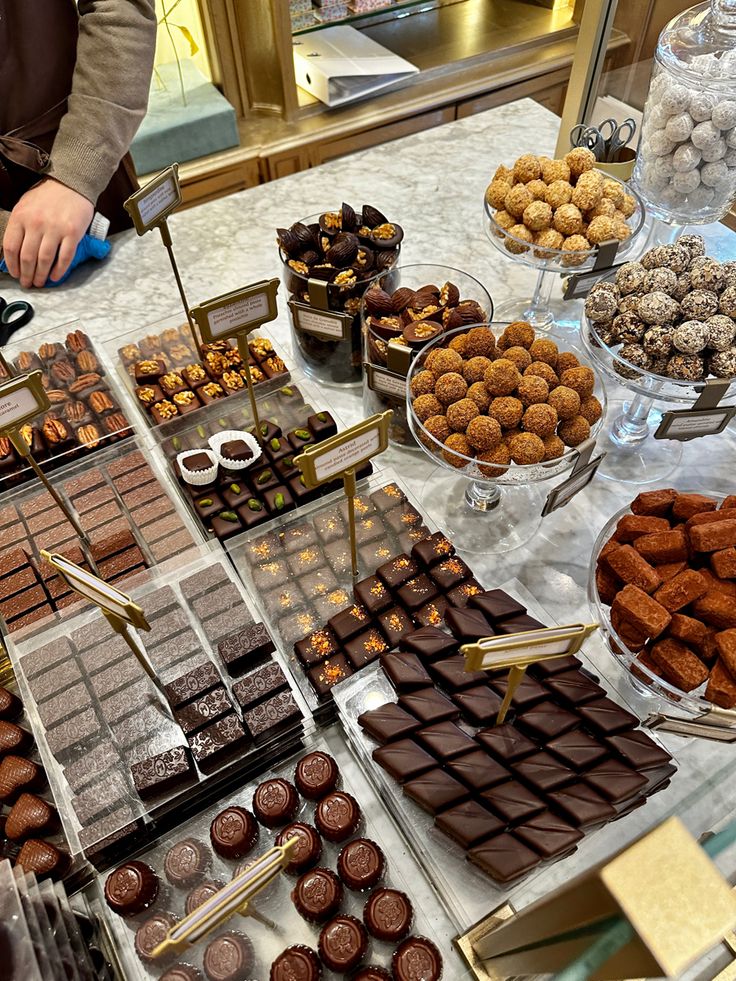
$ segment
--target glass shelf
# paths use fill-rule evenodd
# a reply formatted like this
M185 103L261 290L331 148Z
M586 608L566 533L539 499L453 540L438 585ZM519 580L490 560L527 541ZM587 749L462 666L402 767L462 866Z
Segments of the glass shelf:
M356 12L351 11L351 0L345 0L346 13L332 20L320 20L321 12L319 7L313 6L311 13L312 23L305 26L292 29L292 37L314 32L337 25L352 24L359 26L370 23L374 24L380 22L379 18L392 20L396 16L404 16L408 13L423 13L447 5L465 2L465 0L388 0L381 6L373 10ZM308 14L294 15L297 23L303 18L307 20Z

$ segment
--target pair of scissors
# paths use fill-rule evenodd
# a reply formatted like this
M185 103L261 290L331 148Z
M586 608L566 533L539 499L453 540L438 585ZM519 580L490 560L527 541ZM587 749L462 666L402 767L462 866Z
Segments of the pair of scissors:
M8 302L0 296L0 347L5 345L15 331L29 323L33 318L35 310L29 301L21 300Z
M602 121L598 127L579 123L570 132L571 145L575 147L585 147L593 152L598 162L617 162L620 152L632 139L636 130L636 123L632 118L628 118L620 124L613 118L609 118Z

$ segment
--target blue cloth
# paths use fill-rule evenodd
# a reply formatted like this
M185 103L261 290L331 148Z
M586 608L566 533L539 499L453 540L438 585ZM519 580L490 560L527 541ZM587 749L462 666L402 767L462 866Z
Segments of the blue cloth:
M76 267L90 259L100 260L106 258L112 248L109 241L95 238L89 235L85 235L80 242L68 270L59 280L53 281L49 278L46 282L45 287L55 287L66 281ZM7 266L4 259L0 261L0 273L7 273Z

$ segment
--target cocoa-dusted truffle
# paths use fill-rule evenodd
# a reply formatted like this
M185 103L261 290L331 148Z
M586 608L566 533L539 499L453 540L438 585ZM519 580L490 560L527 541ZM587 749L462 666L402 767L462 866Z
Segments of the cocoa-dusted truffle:
M519 399L509 396L494 398L489 407L489 416L497 421L503 429L510 429L520 424L525 409Z
M579 367L580 363L576 355L572 352L560 352L558 358L556 369L560 373L570 368Z
M443 406L434 394L427 394L421 395L413 401L412 406L415 413L418 419L423 422L431 416L443 414Z
M437 381L435 385L435 397L445 406L464 398L467 392L468 385L462 375L454 371L442 375Z
M592 427L601 417L603 413L603 409L601 403L595 396L590 396L581 401L579 410L579 414L585 418Z
M527 349L530 348L535 338L535 332L533 327L526 321L514 321L507 326L504 331L499 340L499 345L502 349L519 346Z
M486 387L484 381L474 383L468 388L467 397L471 399L475 402L482 413L487 412L491 400L491 396Z
M479 415L479 410L477 404L472 400L467 398L463 398L448 406L446 417L450 429L456 432L465 432L468 426L475 417Z
M473 454L473 450L465 435L458 433L452 433L445 441L445 448L442 452L443 457L450 465L459 469L463 468L468 461L462 457L471 457Z
M544 443L540 437L532 433L521 433L512 437L509 444L509 450L512 461L518 464L527 465L535 464L541 462L544 457Z
M592 370L586 366L579 367L566 370L561 376L560 381L562 385L574 389L583 398L592 394L595 386L595 376Z
M545 380L535 375L524 375L521 380L516 391L516 395L524 406L528 406L539 403L543 403L547 401L549 396L549 386Z
M580 408L581 400L580 394L575 390L567 386L559 385L550 392L548 400L549 405L553 407L561 420L569 419L578 414Z
M544 362L536 360L530 366L524 370L524 376L538 376L545 380L551 390L558 385L560 381L554 369Z
M514 363L504 358L500 358L492 363L484 375L484 382L489 393L493 395L508 395L515 390L521 379L521 375Z
M416 398L421 395L433 393L436 379L432 372L426 370L422 370L412 377L410 388L412 396Z
M559 354L558 348L555 342L546 338L538 338L532 344L529 351L533 362L542 362L548 365L554 370L556 366Z
M476 451L483 452L492 449L501 441L502 431L499 422L495 419L480 415L470 421L465 434L469 443Z
M497 447L479 454L477 458L478 468L481 474L486 477L495 478L503 475L506 471L511 461L511 458L508 446L504 440Z
M447 348L435 348L428 355L425 362L425 369L429 370L438 378L445 373L454 372L461 373L463 360L461 356L457 351Z
M553 221L555 230L566 236L570 236L582 233L583 229L583 218L580 210L574 203L560 205L555 211Z
M545 453L544 458L545 462L562 456L565 451L565 446L561 439L556 434L546 437L543 441Z
M704 359L699 354L678 354L671 357L667 363L665 371L667 376L672 378L693 381L701 379L704 375L705 367ZM710 360L710 367L714 374L718 374L712 362L720 356L715 354Z
M485 372L492 362L488 357L482 356L474 356L465 362L463 369L463 376L468 385L478 382L483 381Z
M709 329L704 322L697 320L687 320L678 325L674 330L672 336L674 345L681 353L696 354L704 350L708 343Z
M451 433L447 418L443 415L430 416L424 423L425 429L436 439L443 444Z
M537 435L542 438L551 435L555 432L558 422L558 415L555 409L550 405L533 405L525 410L522 420L522 428L526 431Z
M579 445L587 439L590 435L590 425L587 420L581 415L577 415L571 419L561 422L557 434L565 445L574 447Z
M519 346L513 346L505 349L504 354L504 359L508 360L515 364L521 374L532 362L532 356L526 348Z
M494 354L496 345L494 334L490 328L481 326L471 328L467 335L467 341L465 349L465 357L470 358L478 356L490 357Z

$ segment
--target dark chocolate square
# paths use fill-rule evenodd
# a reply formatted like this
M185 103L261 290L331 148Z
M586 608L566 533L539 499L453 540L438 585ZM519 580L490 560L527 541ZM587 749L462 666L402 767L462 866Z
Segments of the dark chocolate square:
M289 685L284 672L276 661L270 660L254 669L233 685L233 694L241 708L245 710L273 695Z

